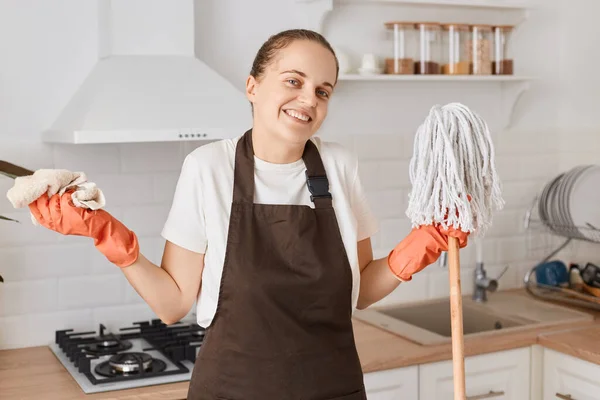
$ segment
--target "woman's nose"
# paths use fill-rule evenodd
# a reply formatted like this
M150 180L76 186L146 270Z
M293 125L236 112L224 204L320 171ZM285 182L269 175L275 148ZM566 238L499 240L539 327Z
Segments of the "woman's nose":
M312 108L316 107L317 103L317 99L316 95L312 90L310 91L307 90L302 92L299 98L300 101L304 104Z

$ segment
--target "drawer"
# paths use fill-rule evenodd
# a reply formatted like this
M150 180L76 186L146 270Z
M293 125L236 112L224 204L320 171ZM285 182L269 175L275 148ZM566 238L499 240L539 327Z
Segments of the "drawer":
M465 358L465 379L467 400L522 400L530 398L530 377L531 351L529 347L478 355ZM454 395L452 360L421 365L419 372L420 400L454 400Z
M418 366L411 366L409 367L386 370L368 373L364 375L364 381L368 400L401 400L406 399L417 400L419 397L419 386L418 382L419 376Z
M596 400L600 399L600 365L595 364L584 360L549 349L544 349L543 400Z

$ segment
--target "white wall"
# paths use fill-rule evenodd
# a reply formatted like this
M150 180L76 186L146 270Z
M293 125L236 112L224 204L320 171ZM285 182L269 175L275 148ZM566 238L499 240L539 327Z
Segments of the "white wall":
M404 214L409 186L407 166L411 154L414 132L432 104L458 100L473 106L493 127L499 173L503 181L507 208L496 216L495 224L485 240L485 260L492 277L508 264L510 268L501 281L500 288L516 287L546 244L523 230L522 217L537 189L563 166L562 160L578 160L574 155L585 154L589 161L598 153L586 146L599 122L589 102L595 100L595 87L600 84L594 70L594 53L584 55L570 43L577 40L593 44L593 22L588 24L589 35L578 35L579 21L599 7L590 0L569 2L573 9L566 13L547 8L534 12L519 32L515 49L518 73L540 77L517 105L513 127L502 130L502 85L495 83L388 83L341 82L322 134L354 148L360 156L363 183L383 229L374 240L376 256L384 256L410 229ZM84 171L105 190L109 210L139 235L142 251L156 263L160 260L163 242L158 235L167 214L182 159L195 144L170 143L86 146L55 146L40 143L40 132L49 125L95 63L97 51L96 7L93 1L67 0L18 0L0 2L0 46L3 50L0 62L0 159L35 168L62 168ZM6 282L0 286L0 348L42 345L51 341L56 328L95 329L101 321L111 329L154 316L116 268L107 262L88 239L60 236L30 225L26 210L13 210L6 198L0 200L0 213L24 221L20 224L0 223L0 271ZM257 48L270 34L300 24L293 0L215 0L198 2L197 55L241 88ZM396 17L391 10L358 9L349 7L328 16L325 33L335 44L348 50L356 60L370 41L377 42L382 21ZM444 270L434 265L397 290L387 301L410 301L447 295L447 276ZM470 293L474 250L472 246L462 254L463 292ZM574 120L582 125L559 135L558 126L571 126ZM0 179L0 191L5 193L13 183L7 179ZM567 91L556 79L569 83ZM451 14L440 13L439 17L452 18ZM491 19L490 14L472 16ZM584 61L584 70L574 63ZM384 52L385 46L372 51Z

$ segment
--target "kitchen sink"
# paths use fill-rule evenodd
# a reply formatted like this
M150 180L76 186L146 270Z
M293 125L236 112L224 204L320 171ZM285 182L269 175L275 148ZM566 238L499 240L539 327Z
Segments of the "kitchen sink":
M442 300L436 302L410 307L399 307L380 310L383 315L404 321L408 323L446 337L451 337L450 305L449 300ZM478 309L467 306L463 306L463 330L464 334L469 334L524 325L533 321L516 320L501 316Z
M477 335L491 335L496 333L541 326L549 326L557 323L588 321L594 319L591 315L534 299L522 293L516 292L497 292L490 296L486 303L475 302L468 296L463 296L463 332L465 338ZM447 298L415 303L375 307L357 311L354 316L358 320L377 326L387 331L404 337L415 342L426 345L443 343L451 341L450 300Z

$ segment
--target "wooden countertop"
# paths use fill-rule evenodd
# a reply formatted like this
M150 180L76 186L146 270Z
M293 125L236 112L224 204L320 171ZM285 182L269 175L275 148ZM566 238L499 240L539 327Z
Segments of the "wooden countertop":
M573 328L556 332L539 334L538 343L544 347L568 354L593 363L600 364L600 322L598 322L590 327L585 327Z
M85 395L78 385L47 346L0 351L0 399L23 400L43 399L47 400L98 399L109 400L171 400L186 399L188 382L184 382L109 392ZM560 325L550 328L537 328L511 333L497 333L492 336L486 336L475 338L465 338L465 355L468 356L505 350L538 344L600 365L600 314L585 310L595 316L595 320L581 323ZM451 343L427 346L415 343L362 322L354 320L356 342L364 373L452 359Z

